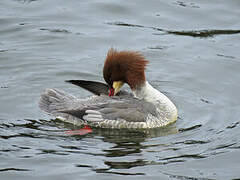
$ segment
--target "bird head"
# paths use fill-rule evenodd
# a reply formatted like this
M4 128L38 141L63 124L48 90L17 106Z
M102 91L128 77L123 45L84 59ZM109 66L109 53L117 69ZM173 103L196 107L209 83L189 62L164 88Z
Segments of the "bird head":
M104 64L103 71L103 76L110 88L109 96L112 96L117 94L120 90L124 83L128 84L132 90L134 90L139 87L142 86L145 81L146 81L145 76L145 68L148 62L142 54L138 52L134 51L118 51L112 48L108 51L107 56Z

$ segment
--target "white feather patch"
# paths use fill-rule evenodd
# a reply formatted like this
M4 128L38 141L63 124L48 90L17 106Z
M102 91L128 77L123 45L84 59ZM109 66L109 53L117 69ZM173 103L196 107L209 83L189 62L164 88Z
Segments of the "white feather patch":
M86 110L85 112L88 114L96 114L100 115L102 114L98 111L92 110Z
M99 122L104 120L100 112L93 110L86 110L87 115L84 115L83 118L85 121L94 122Z

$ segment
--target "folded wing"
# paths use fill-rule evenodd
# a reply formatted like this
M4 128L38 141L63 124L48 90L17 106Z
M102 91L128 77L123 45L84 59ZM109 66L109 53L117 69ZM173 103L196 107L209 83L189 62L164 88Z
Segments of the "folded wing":
M152 116L156 116L156 109L154 105L150 103L136 99L132 97L127 97L130 99L123 99L120 97L116 97L113 99L106 97L109 100L106 100L106 98L104 103L100 97L97 101L97 96L95 99L95 103L93 104L89 104L83 109L80 108L72 109L61 111L63 113L69 114L83 120L91 122L95 122L107 120L117 120L122 119L129 122L145 122L147 118L151 113Z
M109 88L107 84L100 82L91 81L81 80L66 80L68 81L64 81L75 85L76 85L86 90L87 90L96 95L102 95L100 94L108 95L109 91Z

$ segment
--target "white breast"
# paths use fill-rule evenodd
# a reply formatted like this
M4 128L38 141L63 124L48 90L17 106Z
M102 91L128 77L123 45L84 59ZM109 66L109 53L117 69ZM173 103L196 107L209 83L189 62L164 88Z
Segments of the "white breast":
M177 109L173 102L166 96L162 93L156 89L154 88L146 81L144 85L140 88L136 89L133 93L136 98L142 99L148 102L149 102L153 103L156 107L158 112L158 116L156 117L149 114L147 122L149 125L150 126L158 127L162 126L175 122L177 119Z

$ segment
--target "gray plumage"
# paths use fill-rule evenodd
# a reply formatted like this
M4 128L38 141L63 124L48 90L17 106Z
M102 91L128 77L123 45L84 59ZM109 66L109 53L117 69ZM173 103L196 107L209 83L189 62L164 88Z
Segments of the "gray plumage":
M154 105L150 103L138 99L127 93L120 96L109 97L105 95L93 96L87 99L79 99L62 91L55 89L48 89L40 96L39 106L42 110L50 114L60 118L65 121L76 125L87 124L97 127L118 128L144 128L144 124L147 120L149 115L156 116L156 109Z

